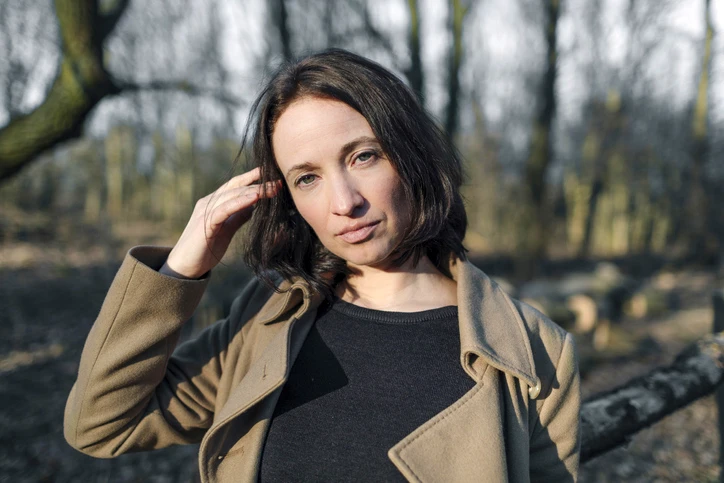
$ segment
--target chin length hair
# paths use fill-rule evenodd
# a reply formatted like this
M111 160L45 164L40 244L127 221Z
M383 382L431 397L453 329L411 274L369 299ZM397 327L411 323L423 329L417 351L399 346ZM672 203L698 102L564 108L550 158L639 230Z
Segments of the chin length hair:
M411 222L394 253L393 263L398 266L411 258L415 265L424 254L444 273L449 276L448 265L451 255L464 259L466 250L462 243L468 222L459 189L464 178L459 154L448 138L419 103L413 93L393 74L378 64L358 55L339 49L329 49L281 66L268 83L252 106L242 144L242 152L247 144L250 127L254 128L250 153L251 167L261 167L261 183L285 179L277 165L272 146L272 135L276 121L291 103L301 98L312 97L337 100L347 104L365 117L385 154L399 175L409 207ZM286 182L276 197L259 199L250 222L243 250L245 261L261 280L274 287L272 273L276 272L288 280L303 278L313 291L330 298L336 284L350 273L344 260L327 250L310 227L296 210Z

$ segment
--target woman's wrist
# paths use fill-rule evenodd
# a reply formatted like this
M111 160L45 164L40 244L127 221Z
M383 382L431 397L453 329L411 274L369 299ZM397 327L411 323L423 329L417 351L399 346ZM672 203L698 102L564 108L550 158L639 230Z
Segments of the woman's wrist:
M203 277L191 277L178 272L170 267L166 261L158 271L159 273L175 278L186 280L197 280Z

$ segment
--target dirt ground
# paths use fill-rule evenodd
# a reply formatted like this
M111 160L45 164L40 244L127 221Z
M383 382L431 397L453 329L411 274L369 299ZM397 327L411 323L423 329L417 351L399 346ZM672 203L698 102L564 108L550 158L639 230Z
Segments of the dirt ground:
M0 482L189 482L195 480L197 447L179 447L153 453L129 455L111 460L98 460L80 454L65 444L62 432L64 403L75 377L82 346L120 261L123 251L118 244L99 248L92 245L71 248L16 244L0 246L0 354ZM614 450L584 465L581 472L581 482L627 481L638 482L718 481L719 442L716 429L717 412L712 396L691 405L635 436L628 446ZM712 273L691 270L674 274L673 281L681 296L678 309L654 318L626 320L614 329L614 339L637 341L638 350L606 358L583 372L584 398L616 386L659 365L668 363L689 342L711 331L711 290L723 281ZM227 282L239 287L242 280L231 277ZM228 300L220 295L223 306Z

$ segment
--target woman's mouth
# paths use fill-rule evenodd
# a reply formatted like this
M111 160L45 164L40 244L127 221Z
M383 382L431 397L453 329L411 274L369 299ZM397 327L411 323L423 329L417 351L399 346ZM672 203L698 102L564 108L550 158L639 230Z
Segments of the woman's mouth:
M374 223L361 227L355 230L347 231L337 236L343 240L348 243L352 244L361 242L365 240L369 237L375 229L379 222L374 222Z

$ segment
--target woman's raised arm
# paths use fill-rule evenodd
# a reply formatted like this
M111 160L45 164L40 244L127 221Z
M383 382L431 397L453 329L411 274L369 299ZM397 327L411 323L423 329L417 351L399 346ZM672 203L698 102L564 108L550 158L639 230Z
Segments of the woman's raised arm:
M205 276L221 258L235 232L250 216L253 205L264 192L260 185L251 185L258 177L258 171L254 170L232 179L215 193L200 200L180 240L173 249L154 247L136 247L129 252L115 278L84 346L77 379L67 400L64 423L66 440L75 448L97 457L113 457L125 452L146 450L199 441L213 419L217 386L221 376L224 355L229 342L237 333L244 309L250 301L263 295L257 282L252 283L235 301L228 318L213 325L174 352L182 326L190 318L202 296L208 281ZM271 197L277 192L273 185L265 193Z

